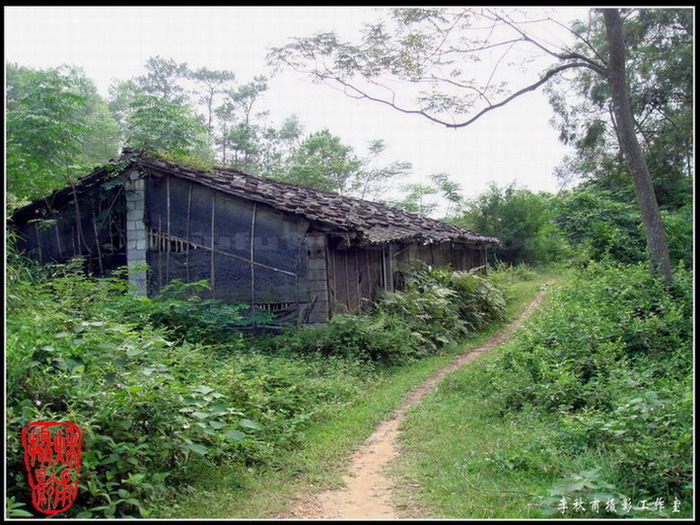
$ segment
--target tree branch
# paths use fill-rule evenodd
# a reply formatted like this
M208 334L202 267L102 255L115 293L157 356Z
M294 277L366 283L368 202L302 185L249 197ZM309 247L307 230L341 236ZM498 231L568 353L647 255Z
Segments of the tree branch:
M356 99L365 99L382 104L386 105L404 114L413 114L422 116L435 123L451 128L459 128L468 126L487 113L493 110L503 106L520 96L528 92L533 91L545 83L555 75L569 69L582 67L587 68L591 68L590 64L578 62L571 62L549 70L545 75L536 82L517 91L498 103L492 104L478 112L476 115L461 123L449 122L443 120L420 109L410 109L398 106L394 101L390 101L373 96L367 93L337 76L331 78L342 85L351 92L346 95ZM351 94L353 91L355 95Z

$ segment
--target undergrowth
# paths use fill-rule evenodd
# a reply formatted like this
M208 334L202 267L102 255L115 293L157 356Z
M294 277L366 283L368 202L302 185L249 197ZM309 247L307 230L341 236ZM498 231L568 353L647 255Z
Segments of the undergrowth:
M371 316L336 315L328 325L298 328L276 337L245 338L238 329L252 322L244 305L227 305L199 298L197 294L207 283L172 283L159 297L149 298L128 293L128 281L122 277L94 279L82 274L79 263L42 268L15 254L10 254L7 283L7 477L9 514L18 517L31 511L21 506L30 499L19 438L22 428L32 421L75 422L84 432L79 497L62 518L150 517L152 503L173 497L200 465L233 464L274 466L304 439L303 429L311 422L358 399L386 366L396 366L438 351L456 337L502 315L503 296L484 276L418 267L405 294L389 294Z
M412 461L415 474L430 483L430 491L424 495L437 512L447 516L600 518L605 517L675 517L691 515L693 496L693 324L692 275L681 266L676 268L672 285L650 275L647 265L595 263L576 271L549 295L547 305L536 312L521 333L498 354L447 379L436 396L409 421L408 442L420 451ZM425 440L431 425L443 425L439 440ZM518 511L503 505L504 496L518 497ZM455 499L439 490L464 491L464 497ZM431 457L429 464L420 458Z

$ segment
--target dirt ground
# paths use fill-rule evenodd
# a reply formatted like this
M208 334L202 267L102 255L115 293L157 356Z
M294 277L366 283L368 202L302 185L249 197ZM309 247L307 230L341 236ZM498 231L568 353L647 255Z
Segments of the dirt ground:
M451 363L414 389L392 416L380 423L373 433L353 456L349 472L344 478L345 487L314 494L299 501L283 519L398 519L410 517L420 517L421 512L419 508L397 510L392 503L393 480L383 473L386 465L399 454L396 444L399 429L408 410L417 404L424 396L435 388L441 379L451 372L459 368L486 351L505 342L521 325L539 305L547 294L543 291L539 293L515 321L497 333L483 345L459 356Z

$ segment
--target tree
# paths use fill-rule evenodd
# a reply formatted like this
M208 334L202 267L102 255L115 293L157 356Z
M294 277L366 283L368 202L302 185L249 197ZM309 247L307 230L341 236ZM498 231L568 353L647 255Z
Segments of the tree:
M411 171L412 165L407 162L396 161L386 165L379 164L379 158L385 151L387 146L382 139L375 139L369 142L368 151L368 157L362 160L363 167L355 175L355 179L351 185L352 189L351 193L359 198L369 200L379 200L387 193L391 186L396 180L405 176Z
M183 105L187 103L189 98L186 88L182 84L189 77L190 73L187 63L178 63L171 59L166 59L159 56L155 57L150 57L145 64L146 74L135 78L133 82L138 93L150 95L154 96L175 104Z
M325 191L330 191L345 194L350 191L352 182L361 168L362 162L354 153L351 147L343 144L339 137L332 135L330 131L326 129L310 135L303 140L292 156L287 172L282 176L281 180L306 186Z
M607 68L607 77L610 90L619 143L632 177L646 234L647 246L654 271L659 273L670 281L672 277L669 252L664 229L650 174L641 148L635 132L635 124L630 102L625 66L625 45L620 14L617 9L605 9L604 13L607 39L609 48L609 56Z
M430 178L439 193L446 203L446 208L444 214L447 218L458 208L463 204L464 199L461 193L461 186L456 182L450 179L450 175L446 173L432 174Z
M125 143L131 148L170 155L183 156L191 156L204 160L211 160L211 149L207 140L208 136L206 129L187 108L159 97L151 95L137 94L134 98L130 107L131 111L125 122Z
M689 9L637 9L624 12L624 23L628 61L627 75L630 100L638 133L660 208L672 211L689 203L692 189L693 101L693 48L692 13ZM574 154L561 165L557 175L566 181L583 180L589 189L598 188L611 192L621 200L635 201L634 187L619 149L607 80L597 74L583 70L577 70L548 84L547 88L562 141L574 148ZM574 26L579 32L588 31L587 38L598 47L606 46L604 20L597 18L586 24L574 21Z
M482 234L498 237L503 242L501 246L490 248L489 255L492 259L514 264L524 263L535 264L550 262L563 256L563 243L553 220L556 198L552 195L545 193L535 193L527 189L518 187L513 183L502 188L492 183L487 191L475 198L467 200L464 204L462 214L451 221L457 225L476 231Z
M398 201L391 202L392 205L399 207L423 217L429 216L438 208L438 203L428 198L433 195L437 194L437 189L431 185L419 183L411 183L404 185L401 189L404 194L404 198Z
M78 69L66 65L41 71L8 63L7 76L6 159L8 202L12 205L45 196L52 190L74 181L79 176L98 164L104 163L116 154L116 122L106 110L104 101L100 98L93 83Z
M640 225L639 210L631 203L619 201L611 192L603 190L588 191L582 187L570 192L562 192L557 200L555 221L559 229L565 237L575 256L583 260L601 260L608 258L625 263L634 263L644 260L645 250L644 234Z
M268 90L267 79L262 76L254 77L252 82L226 90L224 101L215 110L215 114L219 122L219 134L216 138L217 143L221 146L221 158L224 165L228 165L242 170L255 171L258 156L261 152L260 143L261 125L253 120L254 116L258 120L263 114L254 114L253 110L260 98Z
M629 98L626 84L622 27L617 9L604 9L607 49L597 48L585 35L573 30L567 30L582 47L583 52L565 45L556 48L537 36L537 28L546 23L552 28L563 27L549 17L538 20L524 18L520 11L490 9L410 9L392 9L390 20L368 25L359 44L343 42L333 33L322 33L295 41L270 53L270 60L277 65L286 65L309 73L314 79L330 83L351 97L376 102L407 114L418 115L450 128L464 127L521 96L537 89L564 72L583 68L601 76L608 83L615 110L620 145L637 192L638 203L644 223L652 271L671 279L671 271L663 229L643 158L635 144L634 123L629 114ZM522 87L505 93L500 73L506 58L522 46L529 47L551 62L544 72L524 83ZM478 82L470 76L485 62L494 66L485 70L484 81ZM401 93L413 100L407 103Z
M225 85L235 79L235 73L227 71L212 70L206 67L202 67L189 73L189 78L195 81L202 90L198 101L204 105L205 109L204 120L208 130L209 136L213 137L213 125L215 105L215 100L217 96L225 91Z
M284 178L288 166L294 152L299 145L303 132L303 125L295 114L284 120L278 129L269 125L262 131L260 153L257 162L257 171L264 176L275 179Z

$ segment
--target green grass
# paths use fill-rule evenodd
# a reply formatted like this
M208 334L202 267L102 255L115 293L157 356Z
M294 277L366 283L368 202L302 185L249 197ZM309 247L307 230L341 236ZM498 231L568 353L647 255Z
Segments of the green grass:
M543 471L551 470L550 476L519 475L517 469L521 466L511 456L517 452L520 444L530 438L533 433L546 433L547 421L531 422L526 425L518 425L509 419L493 420L484 414L490 413L479 393L490 388L487 375L478 372L496 359L503 346L493 349L447 377L415 407L409 411L401 429L399 444L402 454L390 465L390 472L397 482L396 504L398 508L408 508L408 514L417 512L435 518L527 518L535 515L527 505L533 492L544 490L557 475L559 468L550 457L537 458ZM508 316L510 320L529 303L545 282L555 278L561 281L568 277L551 272L542 272L532 281L520 282L513 286L508 307Z
M549 507L551 517L564 517L551 500L541 508L542 498L554 488L570 483L572 473L587 476L594 488L589 493L605 493L607 489L604 480L615 479L615 457L604 447L588 447L574 451L561 447L557 441L562 431L560 414L527 408L500 417L498 395L494 396L494 379L488 369L513 343L507 343L484 354L467 366L452 373L408 412L399 436L399 446L403 453L390 464L389 472L398 483L393 502L398 508L405 509L405 517L468 519L516 519L542 517L541 510ZM666 517L687 517L692 514L691 502L683 502L679 514L671 513L673 495L635 493L634 487L621 487L631 498L635 507L644 498L650 502L659 496L665 498ZM613 516L600 512L599 517L650 517L651 513L638 512L622 513L621 498L616 498L618 510ZM525 302L528 295L521 286L512 306ZM554 286L562 286L572 278L564 274ZM578 516L570 510L566 517L596 517L590 513ZM621 496L610 488L609 494Z
M201 469L185 495L154 510L153 517L202 518L272 518L290 509L296 498L311 493L339 486L354 450L361 445L379 423L401 404L407 393L452 361L457 354L479 346L506 323L498 323L490 326L457 345L452 346L443 354L433 356L398 367L384 369L374 383L369 385L363 394L341 408L335 406L321 412L321 416L314 419L305 430L301 445L274 465L246 467L238 465L221 468ZM508 309L508 316L510 320L527 305L551 274L541 273L530 280L513 284Z

